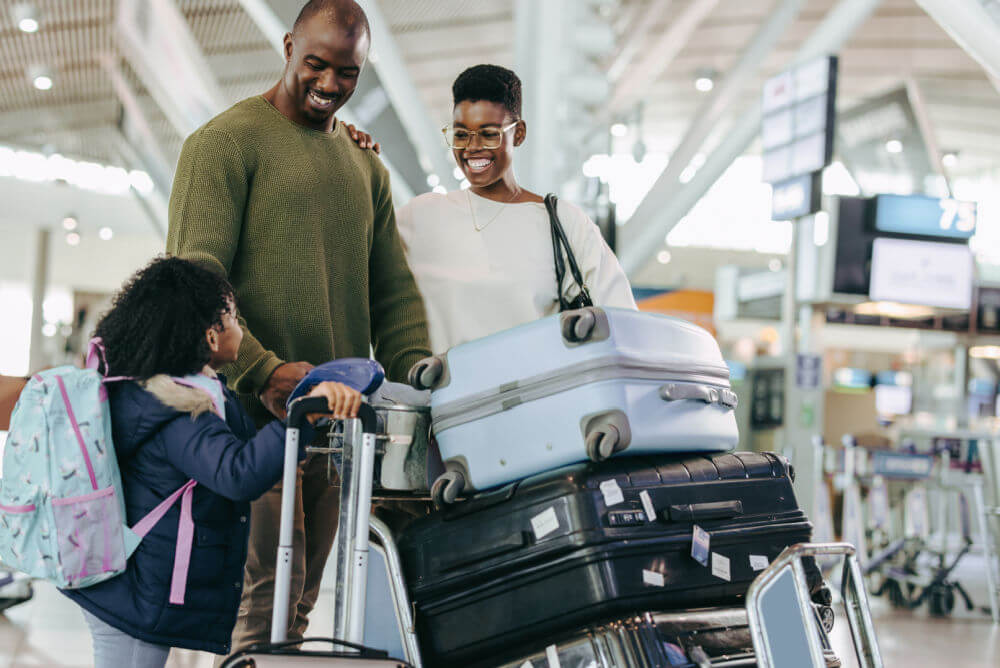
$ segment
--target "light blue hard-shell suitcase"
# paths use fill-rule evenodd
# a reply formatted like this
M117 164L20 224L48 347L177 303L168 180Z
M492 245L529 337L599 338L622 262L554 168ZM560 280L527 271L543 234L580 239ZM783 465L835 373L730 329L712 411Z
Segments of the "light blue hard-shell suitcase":
M432 389L431 402L433 428L447 471L436 483L432 494L437 502L451 502L459 491L488 488L589 458L597 462L619 452L626 454L729 451L739 444L734 409L738 400L729 383L729 372L714 337L705 330L678 318L624 309L588 307L555 315L457 346L442 354L418 362L410 372L410 383L421 389Z

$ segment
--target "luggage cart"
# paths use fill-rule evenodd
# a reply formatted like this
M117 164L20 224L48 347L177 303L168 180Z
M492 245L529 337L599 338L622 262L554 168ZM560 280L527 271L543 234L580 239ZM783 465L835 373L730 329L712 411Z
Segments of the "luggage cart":
M343 421L341 465L341 500L338 530L333 550L336 568L333 638L288 642L287 635L293 549L294 500L299 444L299 428L308 413L322 413L328 409L325 397L303 397L292 402L288 412L277 562L270 643L251 647L230 658L224 665L228 668L252 666L263 657L270 658L277 665L311 665L323 661L323 665L364 666L392 668L422 668L420 656L398 554L389 529L383 522L370 516L377 440L377 419L375 410L367 403L362 404L356 418ZM390 579L390 588L403 632L405 660L392 658L385 652L364 647L365 606L370 534L384 547ZM297 649L299 644L316 641L334 645L334 651L318 652Z
M789 547L757 577L748 590L746 606L757 665L761 668L821 668L826 665L822 643L823 631L811 604L802 559L808 557L844 556L841 592L860 668L883 668L863 579L857 560L855 547L846 543L812 544L803 543Z

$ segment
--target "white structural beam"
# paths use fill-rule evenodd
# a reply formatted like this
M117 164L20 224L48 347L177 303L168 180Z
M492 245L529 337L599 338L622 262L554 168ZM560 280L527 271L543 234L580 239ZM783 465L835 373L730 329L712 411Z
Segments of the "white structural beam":
M1000 26L987 8L976 0L917 0L917 3L965 52L982 66L994 87L1000 91Z
M920 86L912 76L908 76L905 83L908 98L914 113L920 133L923 137L930 163L934 170L944 177L946 187L950 196L952 194L952 190L948 172L943 163L941 149L928 112L927 105Z
M681 141L671 154L669 162L654 187L668 190L680 188L682 175L705 141L732 107L743 95L746 81L754 79L760 66L771 53L790 25L796 18L808 0L779 0L776 7L772 8L768 18L753 37L736 63L715 87L693 117L690 125Z
M633 276L662 246L666 235L676 224L701 198L738 156L743 154L759 133L761 114L759 105L753 105L740 116L725 138L694 176L690 182L678 189L674 183L664 184L658 180L621 233L621 262L627 273ZM836 52L843 44L880 4L882 0L840 0L805 41L796 54L790 66Z
M402 54L392 33L391 27L375 0L359 0L367 15L372 34L373 51L377 57L373 62L381 83L398 114L400 121L417 150L420 162L425 171L436 173L445 187L458 185L452 174L454 166L440 132L410 75Z
M610 115L626 110L639 99L670 65L683 49L694 32L701 23L716 6L719 0L693 0L677 17L671 24L668 29L647 47L641 60L632 64L616 84L607 107Z
M636 55L643 50L648 36L654 25L666 18L673 0L652 0L649 6L643 9L640 14L641 5L635 3L629 7L632 14L628 17L626 30L627 40L618 53L608 70L608 78L612 81L618 81L629 67Z
M118 46L168 119L181 136L187 136L227 106L227 100L220 88L186 20L171 0L119 0L115 27Z
M158 140L139 103L137 94L126 80L114 58L108 54L101 58L102 65L109 78L125 113L119 129L123 139L133 147L142 166L150 176L157 189L168 195L172 184L172 170L169 162L162 152Z

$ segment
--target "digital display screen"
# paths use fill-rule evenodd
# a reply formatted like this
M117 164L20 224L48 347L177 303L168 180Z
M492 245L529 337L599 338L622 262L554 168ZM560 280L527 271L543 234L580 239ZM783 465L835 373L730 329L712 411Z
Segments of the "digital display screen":
M885 238L877 238L873 245L871 276L869 293L872 300L896 302L942 308L969 309L972 301L974 270L973 254L966 245Z
M875 229L882 232L965 240L971 238L975 232L977 220L977 204L973 202L965 202L947 198L937 198L919 195L877 195L876 200Z
M912 407L912 387L893 385L875 385L875 399L876 411L881 415L888 415L893 416L910 414Z

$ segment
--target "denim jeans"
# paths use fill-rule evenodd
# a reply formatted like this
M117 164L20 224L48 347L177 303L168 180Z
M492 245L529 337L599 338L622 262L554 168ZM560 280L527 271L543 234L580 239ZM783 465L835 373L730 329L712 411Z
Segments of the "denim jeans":
M83 609L84 617L90 629L93 641L95 668L164 668L171 647L149 643L133 637L107 624Z

